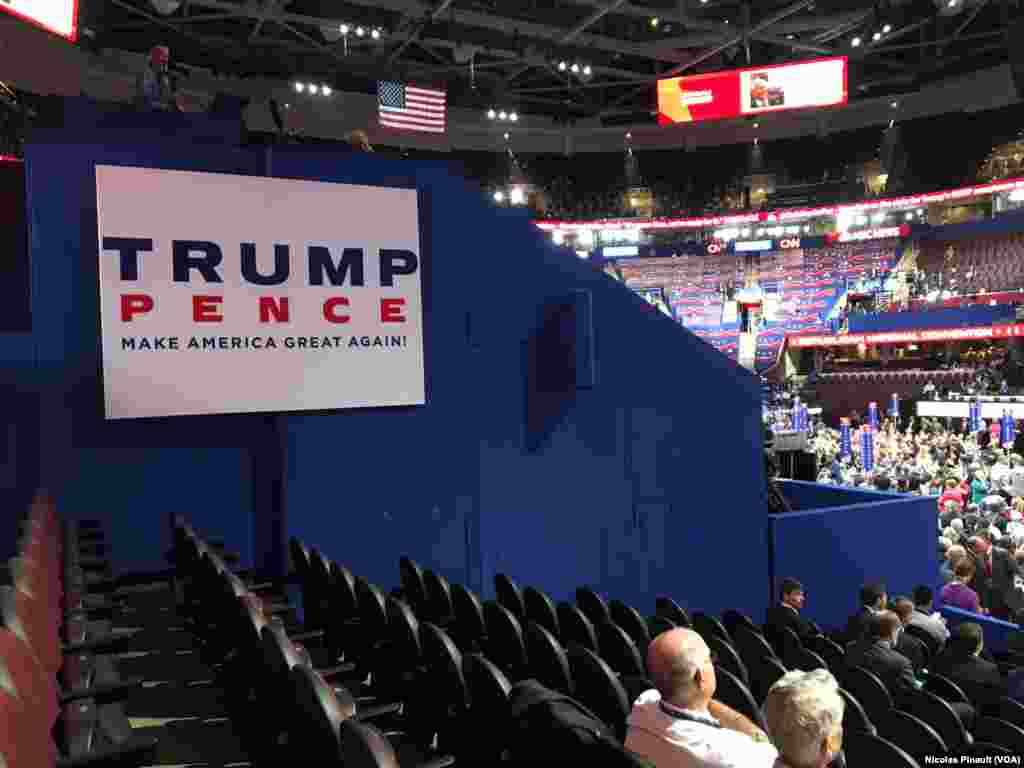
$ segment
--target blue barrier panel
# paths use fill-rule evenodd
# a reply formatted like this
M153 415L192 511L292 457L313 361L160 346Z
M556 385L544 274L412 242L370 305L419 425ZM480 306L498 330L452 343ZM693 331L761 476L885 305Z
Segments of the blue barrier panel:
M963 327L981 327L1008 321L1012 322L1016 317L1014 305L1005 304L992 306L978 306L951 308L941 308L925 311L882 313L849 316L849 333L865 333Z
M1012 649L1021 651L1021 632L1018 625L1005 621L969 612L950 606L940 606L940 612L947 620L947 624L950 629L961 623L968 622L979 624L982 628L986 648L996 653L1002 653Z
M824 627L841 627L858 608L859 590L864 583L884 581L891 595L908 594L919 584L934 585L938 570L935 503L933 498L860 491L849 494L852 504L768 516L773 582L777 585L784 577L794 577L803 583L809 596L803 615ZM792 492L792 483L783 483L785 496ZM871 496L875 501L862 502L863 495Z

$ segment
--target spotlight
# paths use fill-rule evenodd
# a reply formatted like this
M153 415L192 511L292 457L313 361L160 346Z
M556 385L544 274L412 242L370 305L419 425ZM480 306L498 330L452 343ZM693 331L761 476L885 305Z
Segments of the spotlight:
M857 36L855 36L851 41L851 46L854 47L858 47L860 46L862 41L861 37Z
M495 120L496 114L495 110L491 109L487 111L487 118L491 120Z
M887 34L891 32L892 28L893 27L889 24L885 24L882 29L882 34Z
M590 65L585 65L583 68L582 73L583 75L588 77L592 74L592 70Z
M508 119L512 122L517 122L518 118L518 116L516 112L511 112L508 117Z
M905 220L909 221L913 219L914 214L911 212L907 212L905 215Z
M376 40L380 40L381 34L380 30L376 28L372 30L371 35L372 39Z
M505 132L503 136L503 138L507 141L509 140L510 136L511 135L507 132Z
M309 84L307 87L308 92L313 95L316 95L318 92L318 87L314 84Z
M493 197L494 201L500 203L504 201L504 193L499 190L494 192Z
M355 31L357 36L357 37L361 37L365 36L366 32L366 31L362 26L358 26Z
M657 29L660 23L660 19L657 17L652 17L649 22L652 29Z
M350 33L350 28L348 24L341 24L339 28L340 32L342 36L346 36Z
M631 132L627 132L625 135L626 140L630 140L632 139L632 135Z
M332 92L332 90L329 86L325 85L321 86L321 91L322 95L326 96L330 96Z
M876 42L881 39L881 35L882 36L880 32L875 32L872 37L872 40Z
M570 71L574 74L578 74L580 70L579 64L573 63L570 68Z
M305 88L304 84L300 82L296 82L294 85L295 91L298 93L303 93L303 92Z
M753 128L755 129L759 128L759 124L758 122L754 122L753 124Z
M506 120L507 118L507 113L504 111L502 111L498 113L498 119L502 121Z
M891 108L895 109L898 108L898 101L895 101L895 100L890 103Z
M948 8L952 8L956 7L958 0L949 0L947 4Z
M525 201L525 196L521 187L513 187L510 192L509 199L511 204L516 205L522 205Z
M567 65L566 61L563 60L558 63L558 70L563 72L567 70Z

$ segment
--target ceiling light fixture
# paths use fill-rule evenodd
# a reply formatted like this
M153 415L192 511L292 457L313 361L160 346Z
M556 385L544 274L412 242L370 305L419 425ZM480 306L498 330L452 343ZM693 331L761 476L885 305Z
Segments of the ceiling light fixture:
M592 69L590 65L585 65L583 68L582 73L584 76L589 77L592 73Z
M295 90L298 94L303 92L305 88L304 84L300 82L296 82L294 85Z
M372 39L376 40L380 40L381 34L380 30L376 28L372 30L371 35Z
M566 71L566 70L568 66L566 61L563 60L558 63L558 70L563 72Z
M496 117L496 113L494 109L490 109L487 113L487 118L493 121Z
M321 91L322 95L326 96L330 96L332 94L332 90L329 86L325 85L321 86Z
M888 34L892 30L892 26L889 24L885 24L882 29L882 33L884 34Z
M504 121L507 117L507 113L503 110L498 113L498 119Z
M509 121L513 122L517 122L518 120L518 114L515 112L511 112L508 117Z
M573 63L570 68L570 71L574 74L578 74L580 70L580 68L578 64L577 63Z
M872 40L876 42L881 39L882 34L879 32L875 32L872 37Z
M357 36L361 37L365 36L366 31L362 26L358 26L355 31Z
M660 19L657 17L651 17L649 22L652 29L656 29L660 23Z
M862 40L860 36L855 36L851 41L851 46L854 47L859 47L861 44Z
M348 24L342 23L339 28L340 33L344 36L349 34L350 28Z

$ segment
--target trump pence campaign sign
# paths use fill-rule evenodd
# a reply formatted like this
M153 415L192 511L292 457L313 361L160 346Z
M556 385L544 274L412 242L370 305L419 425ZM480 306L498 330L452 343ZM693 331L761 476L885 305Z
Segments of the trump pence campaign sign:
M108 419L232 413L280 412L424 404L425 398L417 190L130 167L96 166L99 249L99 271L105 414Z

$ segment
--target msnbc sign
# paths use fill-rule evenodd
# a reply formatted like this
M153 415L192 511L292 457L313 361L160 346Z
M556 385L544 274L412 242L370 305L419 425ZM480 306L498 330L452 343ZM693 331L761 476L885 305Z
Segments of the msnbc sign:
M96 166L99 243L99 270L105 411L106 419L234 413L279 412L425 404L417 190L140 168Z

